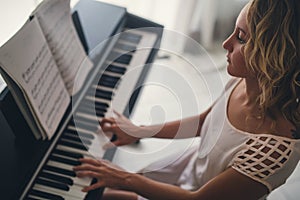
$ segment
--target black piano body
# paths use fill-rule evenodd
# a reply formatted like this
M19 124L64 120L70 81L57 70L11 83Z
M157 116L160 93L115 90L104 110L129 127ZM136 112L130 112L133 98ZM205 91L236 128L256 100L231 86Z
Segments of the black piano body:
M0 175L1 179L0 183L1 199L29 199L27 193L31 190L34 180L53 149L67 125L71 119L73 110L71 105L70 105L54 137L50 140L43 141L35 139L16 104L8 88L6 88L0 95L0 125L1 129L0 152L1 156ZM157 35L157 38L151 52L148 56L146 63L150 63L154 58L159 48L163 27L158 24L131 14L127 12L125 8L89 0L82 0L73 8L73 20L79 36L85 49L95 65L87 80L92 80L96 78L95 74L105 66L106 57L108 57L116 41L107 39L127 29L133 29L145 27L152 27L147 30ZM136 90L127 101L127 109L124 110L124 114L129 116L134 106L135 101L137 98L140 90ZM73 102L80 102L84 97L91 83L87 81L87 83L78 96L74 97ZM139 76L137 84L141 85L145 78L149 69L150 65L147 65ZM94 199L100 194L99 190L84 197L87 199ZM111 159L112 154L108 154L108 159Z

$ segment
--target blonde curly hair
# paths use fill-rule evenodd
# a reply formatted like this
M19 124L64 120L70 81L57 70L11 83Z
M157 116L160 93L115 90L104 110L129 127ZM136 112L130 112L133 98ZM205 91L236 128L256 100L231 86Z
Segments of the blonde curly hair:
M244 54L248 69L255 73L257 77L261 92L257 100L264 114L275 119L274 111L280 111L286 119L296 126L298 134L300 129L300 110L299 106L300 90L300 63L299 59L300 33L299 29L300 17L299 13L300 9L299 0L252 0L249 7L247 18L247 23L249 30L249 39L245 45Z

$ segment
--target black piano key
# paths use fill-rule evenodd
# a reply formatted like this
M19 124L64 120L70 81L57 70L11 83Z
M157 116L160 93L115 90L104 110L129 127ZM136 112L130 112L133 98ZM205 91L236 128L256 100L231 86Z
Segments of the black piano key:
M89 131L96 132L98 129L98 124L94 123L94 124L84 121L80 121L79 119L77 120L76 121L76 125L75 123L73 124L69 124L72 125L75 127L84 129ZM91 134L88 135L91 135L92 139L95 137L92 135ZM91 137L87 137L89 138Z
M36 190L32 189L34 190L31 190L29 194L39 197L56 200L64 200L64 198L58 195L45 192Z
M102 75L98 83L98 85L107 87L111 88L115 88L115 87L118 82L120 78L119 77L115 77L107 75Z
M126 70L126 68L125 67L121 67L113 65L109 65L106 69L105 71L113 72L116 73L121 74L125 74Z
M42 185L54 188L65 191L69 191L70 189L68 185L56 182L54 182L46 180L39 178L37 178L36 181L36 183Z
M96 137L91 134L79 131L71 130L72 129L68 129L64 132L71 134L79 136L77 135L80 134L80 136L88 139L92 139L91 140L95 138Z
M84 100L82 104L80 104L80 106L91 107L95 107L96 110L104 110L102 111L108 110L106 109L110 106L106 103L102 102L93 102L90 100Z
M76 149L85 150L87 150L87 148L84 144L80 143L76 143L63 140L59 140L61 141L58 141L58 145L59 144L66 146L72 147Z
M98 85L107 87L111 88L115 88L117 83L118 82L113 82L104 80L100 80L98 83Z
M74 166L80 165L81 163L77 160L72 160L68 158L64 157L54 156L56 155L50 155L49 159L55 161L66 164Z
M114 59L114 63L115 62L128 65L132 59L132 55L126 54L124 54Z
M71 157L75 159L83 158L83 155L78 153L70 152L62 150L56 149L52 151L54 152L52 153L57 154L65 156Z
M107 112L107 108L99 106L96 107L95 105L94 107L92 106L80 105L77 110L78 111L85 113L93 114L94 113L105 113Z
M100 89L93 89L95 90L91 89L93 90L89 90L87 94L90 95L94 95L96 97L104 99L111 100L113 95L113 92L109 91L107 91ZM91 107L89 104L88 107Z
M74 177L76 177L76 173L73 171L69 170L56 167L47 165L43 167L45 168L43 169L50 171L55 172L60 174L69 176Z
M92 108L78 108L78 111L84 113L92 115L96 115L98 117L104 117L105 113L105 111L100 110L96 110Z
M105 91L100 89L96 89L95 93L95 97L101 98L109 100L111 100L113 95L113 92L109 91Z
M101 74L103 75L99 78L105 81L114 82L120 81L118 80L121 78L118 77L105 74Z
M92 102L95 104L95 108L97 106L102 106L107 108L110 106L106 103L102 102Z
M61 138L63 138L67 140L70 140L75 142L82 143L86 145L90 145L92 144L91 140L89 140L85 138L81 135L80 136L76 135L72 135L72 136L65 134L63 134Z
M42 172L39 174L39 178L40 177L48 179L64 184L71 186L74 184L72 179L70 178L69 178L62 176L54 174L53 174L46 172Z

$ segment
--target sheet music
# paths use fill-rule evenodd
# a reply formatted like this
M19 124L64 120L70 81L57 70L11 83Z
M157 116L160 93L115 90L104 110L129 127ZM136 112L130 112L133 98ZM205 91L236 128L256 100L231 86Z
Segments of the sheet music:
M6 43L0 48L0 64L8 74L19 86L25 95L25 99L35 118L36 123L43 128L49 139L53 135L64 113L70 102L70 98L53 57L37 20L37 18L34 18L27 23Z
M84 82L88 73L92 67L92 63L86 55L75 29L73 23L71 16L70 4L70 0L45 0L33 13L33 15L37 16L39 20L40 25L48 42L49 46L52 51L57 64L63 79L70 95L77 93L81 87Z

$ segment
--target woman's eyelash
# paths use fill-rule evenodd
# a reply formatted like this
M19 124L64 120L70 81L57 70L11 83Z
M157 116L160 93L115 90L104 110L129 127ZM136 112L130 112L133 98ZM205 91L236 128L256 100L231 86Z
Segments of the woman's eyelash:
M238 34L237 39L241 44L245 44L246 42L247 41L243 40Z

